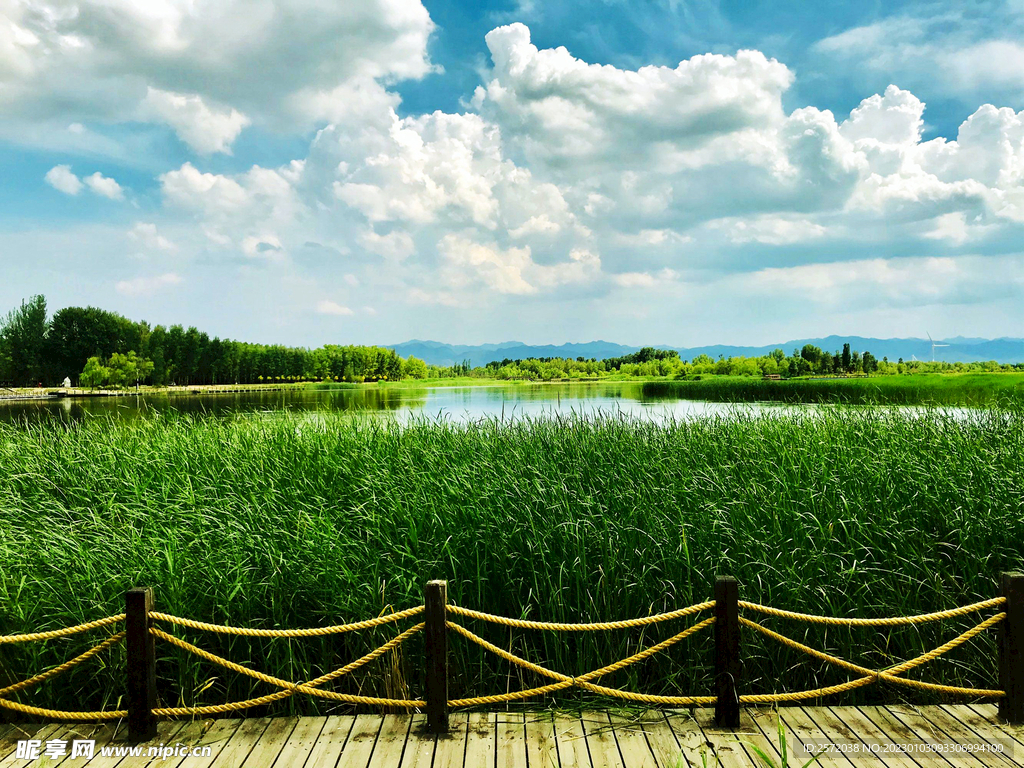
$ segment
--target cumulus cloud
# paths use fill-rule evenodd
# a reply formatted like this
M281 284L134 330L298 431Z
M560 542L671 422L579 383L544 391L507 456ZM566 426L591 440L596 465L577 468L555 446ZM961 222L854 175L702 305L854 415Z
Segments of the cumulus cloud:
M93 192L109 199L120 200L124 198L123 189L113 178L105 177L98 171L81 179L73 173L69 165L59 165L52 168L44 177L46 182L56 189L69 195L77 195L83 187L87 187Z
M77 195L83 185L80 179L70 170L70 166L66 165L58 165L49 170L44 178L46 182L59 191L71 195Z
M200 154L224 153L231 154L231 144L243 129L251 123L247 116L232 108L212 108L205 103L202 97L196 94L181 94L149 87L142 108L142 115L150 115L174 128L179 138Z
M166 237L158 232L156 225L150 222L143 222L139 221L128 232L129 239L137 243L142 247L149 250L172 251L176 249L175 244Z
M330 300L323 300L317 303L317 314L336 316L350 316L354 314L353 310Z
M499 116L510 137L533 159L565 164L574 160L627 156L636 161L665 143L686 142L692 147L716 135L776 122L782 118L780 95L792 83L793 75L784 65L756 51L741 51L734 56L711 54L695 56L674 68L649 66L633 71L582 62L563 48L539 50L531 41L530 29L519 22L491 30L485 38L494 66L491 81L476 90L474 105Z
M931 257L888 259L874 259L763 270L736 279L742 290L763 294L799 294L807 300L821 304L831 304L837 291L841 292L847 302L855 302L859 306L893 305L916 306L935 304L957 304L987 301L1016 294L1024 285L1024 262L1019 256L988 259L998 265L998 269L991 269L994 264L982 264L984 260L976 256L962 257Z
M83 181L93 192L109 199L119 200L124 199L123 190L116 180L112 178L104 177L100 172L96 172L91 175L84 178Z
M984 14L969 13L966 6L955 6L922 16L895 14L872 23L851 28L818 41L813 47L814 51L824 55L845 71L864 75L881 74L915 86L935 85L937 72L941 72L941 86L945 93L977 104L977 97L1017 99L1024 93L1024 47L1019 40L1024 30L1018 8L1012 2L989 4Z
M415 252L415 244L408 233L397 230L381 235L371 229L360 234L358 240L367 250L390 259L400 260L406 258Z
M139 277L128 280L119 281L115 287L116 291L123 295L131 297L149 297L164 289L182 284L184 279L175 273L166 273L158 276L146 277Z
M385 62L374 51L346 61L344 73L308 75L287 86L267 86L296 125L324 119L304 158L275 167L231 165L226 159L196 158L158 175L164 209L159 220L194 227L195 239L174 226L176 245L143 221L128 236L148 251L193 250L243 266L245 274L305 269L338 285L386 291L411 303L457 307L494 298L628 295L630 289L668 294L715 274L743 273L729 278L751 295L784 291L783 283L826 293L861 285L874 300L922 302L931 294L910 284L911 268L923 268L941 296L960 296L950 285L968 279L966 261L907 263L874 260L879 244L896 244L901 253L959 254L987 238L1007 240L1024 215L1024 118L1013 110L984 104L965 120L955 138L923 141L925 105L913 92L891 85L842 116L813 106L783 107L783 97L795 78L786 65L754 51L696 56L672 66L619 67L587 63L562 48L539 49L521 23L498 28L486 36L492 66L464 112L398 116L394 78L422 76L431 67L418 41L420 5L393 0L411 13L406 61ZM226 154L247 123L270 119L242 85L185 77L180 51L194 52L198 33L190 21L160 8L149 19L125 21L149 28L148 42L182 69L173 80L147 75L137 90L136 114L169 125L199 155ZM47 182L71 195L84 187L110 197L124 196L118 183L97 173L80 179L66 165L47 173ZM263 44L241 38L207 55L239 61ZM325 299L317 311L347 315L348 308ZM200 68L213 73L221 64L207 61ZM259 7L250 26L262 29ZM821 266L806 261L848 259ZM88 1L84 13L99 13Z
M427 42L435 26L420 0L368 0L358 3L311 3L300 0L255 4L247 0L195 4L184 0L142 4L128 0L81 0L71 6L63 0L25 0L5 4L0 29L0 108L10 119L124 122L142 117L170 124L188 144L203 153L224 151L249 118L279 127L309 126L312 121L335 117L351 83L421 77L435 70L427 54Z

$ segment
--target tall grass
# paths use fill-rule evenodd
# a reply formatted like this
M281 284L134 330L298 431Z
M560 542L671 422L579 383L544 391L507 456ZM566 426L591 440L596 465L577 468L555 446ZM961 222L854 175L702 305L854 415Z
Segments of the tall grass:
M251 415L229 418L157 415L149 419L0 425L0 634L58 627L121 611L126 588L151 584L160 610L202 620L260 627L305 627L358 619L420 603L426 579L446 578L451 601L499 614L559 621L620 619L666 610L709 598L716 573L739 577L742 598L791 609L838 615L876 616L925 612L992 597L999 571L1024 566L1024 411L993 411L965 421L936 410L915 414L830 408L816 415L735 416L664 425L600 418L400 426L331 413ZM391 629L318 640L253 640L175 631L205 648L288 679L311 678L383 643ZM566 673L583 673L681 630L681 625L581 635L512 631L466 623L492 641ZM879 667L939 644L970 624L969 620L889 631L808 628L776 621L772 626L810 644ZM711 693L712 634L708 633L602 682L652 693ZM266 687L159 645L159 689L165 703L218 703L269 691ZM744 633L745 691L793 690L846 680L846 675ZM123 649L17 698L31 704L76 709L115 706L123 691ZM493 693L539 683L453 636L451 696ZM376 663L337 684L336 690L380 694L407 686L414 695L422 693L420 638L399 657ZM0 687L80 652L102 634L41 644L0 645ZM921 672L925 680L995 686L994 637L985 637ZM847 694L847 702L893 700L924 695L871 687ZM274 705L273 713L335 711L335 704L296 698Z
M674 399L681 398L730 402L757 401L863 404L918 404L971 406L1024 403L1024 374L1008 373L970 373L966 374L923 374L841 379L812 378L769 381L751 377L708 376L697 380L654 381L643 383L643 396L652 399Z

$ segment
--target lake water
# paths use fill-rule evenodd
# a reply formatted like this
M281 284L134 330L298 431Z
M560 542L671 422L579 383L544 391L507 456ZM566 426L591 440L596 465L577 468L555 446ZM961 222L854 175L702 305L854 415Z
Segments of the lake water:
M21 422L52 418L83 419L91 416L141 418L168 411L215 415L250 412L311 411L326 410L375 415L404 422L414 418L443 419L459 423L488 418L506 419L599 414L658 421L674 419L683 421L710 415L734 415L738 412L757 413L807 412L816 409L813 405L787 405L776 403L751 403L737 404L681 399L671 396L649 394L641 382L593 382L526 385L408 388L378 386L326 390L298 389L285 391L195 395L183 393L120 397L0 402L0 421ZM962 408L942 409L963 416L979 411ZM901 410L921 410L904 406Z

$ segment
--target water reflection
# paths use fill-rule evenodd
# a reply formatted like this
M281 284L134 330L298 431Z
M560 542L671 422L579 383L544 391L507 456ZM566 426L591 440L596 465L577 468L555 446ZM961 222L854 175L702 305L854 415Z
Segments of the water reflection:
M822 406L775 403L728 403L681 399L668 392L639 383L621 382L580 382L552 384L408 388L381 386L318 390L314 389L198 395L181 393L122 397L0 402L0 421L21 422L55 418L74 421L92 417L147 418L159 413L176 412L216 416L241 413L275 413L289 411L339 411L380 416L406 422L415 418L442 419L455 422L467 422L487 418L507 419L599 414L655 421L678 420L684 421L709 416L735 416L739 414L799 413L812 414ZM963 417L979 410L963 408L945 408L941 411ZM901 406L900 411L924 411L923 407Z

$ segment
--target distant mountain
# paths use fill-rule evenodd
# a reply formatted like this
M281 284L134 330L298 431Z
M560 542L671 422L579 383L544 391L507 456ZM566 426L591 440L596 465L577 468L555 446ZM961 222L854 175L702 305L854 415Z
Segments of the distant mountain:
M447 366L456 364L468 359L473 366L482 366L492 361L500 361L504 359L521 359L547 357L580 357L602 359L624 355L635 351L639 348L602 341L557 345L527 345L518 341L472 346L443 344L438 342L414 340L392 346L401 357L413 355L433 365Z
M402 358L412 355L434 365L449 366L469 360L472 366L482 366L492 361L546 357L578 357L602 359L622 356L637 351L639 347L600 341L554 345L529 345L516 341L475 345L453 345L435 341L413 340L392 346ZM788 354L806 344L812 344L830 352L841 351L844 343L849 343L855 351L870 351L876 358L932 360L932 346L930 340L917 338L885 339L833 335L823 338L801 339L761 346L714 345L690 348L681 348L664 345L650 345L665 349L676 349L685 360L704 353L715 359L719 356L758 356L767 354L779 347ZM937 346L934 351L935 360L969 362L995 360L1001 363L1024 362L1024 339L1005 337L992 340L977 338L954 337L935 342L947 346Z

